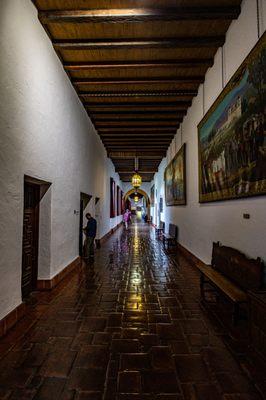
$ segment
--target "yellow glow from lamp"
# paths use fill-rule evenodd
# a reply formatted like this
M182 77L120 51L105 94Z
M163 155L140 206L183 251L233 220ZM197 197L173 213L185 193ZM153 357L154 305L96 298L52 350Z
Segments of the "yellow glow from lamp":
M140 187L142 183L142 179L140 175L136 173L132 176L132 182L131 180L132 185L134 188L138 188Z
M135 197L134 195L134 202L137 203L138 203L139 199L140 198L136 195Z

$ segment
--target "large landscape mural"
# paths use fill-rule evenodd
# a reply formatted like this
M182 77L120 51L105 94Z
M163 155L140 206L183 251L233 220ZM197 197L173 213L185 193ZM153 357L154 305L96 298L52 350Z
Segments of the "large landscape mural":
M221 94L198 126L199 166L199 196L200 202L206 202L266 194L266 101L266 35L265 33L258 43L229 82Z
M185 161L185 144L184 144L166 168L164 176L165 186L165 198L167 206L178 205L186 205L186 184Z

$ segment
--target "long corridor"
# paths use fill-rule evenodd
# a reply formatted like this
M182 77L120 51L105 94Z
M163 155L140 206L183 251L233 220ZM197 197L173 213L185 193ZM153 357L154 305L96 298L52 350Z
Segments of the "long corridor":
M260 399L254 388L224 344L219 330L211 321L199 304L199 277L197 272L182 256L174 260L164 253L161 243L155 239L153 228L147 225L133 224L129 231L119 228L97 252L93 269L83 265L50 293L44 292L35 295L26 316L0 343L1 356L0 371L0 399L76 400L95 399L140 400L180 400L253 400Z

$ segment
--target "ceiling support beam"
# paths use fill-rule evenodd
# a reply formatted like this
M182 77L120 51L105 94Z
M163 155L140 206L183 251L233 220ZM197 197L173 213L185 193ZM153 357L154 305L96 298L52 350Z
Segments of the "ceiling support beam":
M115 129L109 128L99 128L98 130L99 134L106 132L125 132L123 133L130 132L141 132L145 133L146 132L152 132L159 131L163 133L164 132L176 132L176 128L174 127L147 127L149 128L143 127L135 127L131 128L124 127L120 128L113 128Z
M78 86L83 85L120 85L127 84L125 85L132 84L163 84L174 83L172 84L179 83L190 83L199 84L204 82L204 75L200 76L188 76L168 77L164 77L148 78L150 77L142 78L117 78L101 79L97 78L93 79L84 78L72 79L72 83Z
M168 149L169 145L167 144L168 145L162 144L164 145L159 144L155 144L151 145L150 143L144 144L139 145L135 143L131 143L131 144L122 145L114 144L107 146L107 145L104 147L108 147L109 150L119 150L123 151L130 150L141 152L145 149L153 151L154 150L162 150L166 151Z
M147 91L129 92L131 91L123 92L109 92L103 91L99 92L79 91L78 94L82 97L136 97L149 97L153 96L166 97L193 97L197 95L198 91L196 90L187 89L185 90L177 90L169 91L165 92L156 90L151 91Z
M235 19L239 16L240 10L240 6L234 6L220 7L216 6L200 7L192 7L158 8L160 9L150 8L111 9L70 10L50 11L39 11L38 16L42 24L57 23L133 23L149 21L164 21L203 20L226 20Z
M155 116L158 115L165 117L166 116L171 116L175 117L183 115L184 114L177 110L162 110L158 113L156 113L152 110L143 110L139 111L131 110L122 110L120 111L114 110L110 111L95 111L90 114L92 116L109 116L109 114L111 118L115 116L119 117L122 116L126 116L130 117L131 115L138 116L151 116L154 114Z
M187 111L187 108L183 107L171 107L163 106L157 105L159 106L152 106L144 107L146 106L125 107L108 107L100 108L96 106L92 107L86 107L87 112L91 115L92 113L101 111L103 113L113 111L116 115L116 113L120 113L122 111L127 111L130 115L131 111L134 111L140 112L143 111L147 111L148 113L152 112L154 113L168 111L176 112L177 115L182 116L186 115Z
M166 126L169 127L176 127L180 122L180 120L166 120L168 119L162 120L154 120L148 119L146 120L131 120L126 122L118 120L114 121L116 122L111 123L107 121L102 122L100 121L93 121L94 125L99 129L104 128L113 128L111 129L118 128L137 127L150 127L152 128L157 126L158 127Z
M213 65L213 58L179 58L181 59L169 60L159 60L137 61L117 61L87 62L74 62L64 63L65 70L70 71L77 71L82 70L84 71L92 69L110 69L133 68L189 68L205 66L205 67L209 67Z
M186 108L191 106L191 101L182 101L182 100L174 102L169 102L162 100L159 102L137 102L139 101L133 102L114 102L110 103L106 102L87 102L83 103L85 107L90 108L88 109L95 108L117 108L115 107L124 108L149 107L153 108L154 107L163 107L161 108L168 107L184 107L184 111L188 109Z
M105 142L113 142L118 144L128 142L133 142L136 140L139 142L146 142L147 144L152 143L152 144L156 142L162 143L166 142L169 143L172 139L168 137L151 137L150 139L143 137L139 137L135 138L131 137L123 137L123 139L115 137L101 137L101 139Z
M137 124L148 123L154 125L157 123L159 124L163 122L163 123L167 123L162 125L175 125L183 121L183 117L182 115L178 115L168 116L158 115L157 117L152 114L153 115L146 115L141 118L138 116L134 116L134 115L126 117L124 116L117 116L117 118L101 118L101 116L96 116L90 115L92 122L99 125L104 125L106 124L111 127L113 125L121 125L128 126L129 124L127 123L133 123L133 125Z
M219 36L203 36L171 38L140 39L127 39L123 40L119 39L104 39L90 40L86 39L66 40L54 40L53 45L56 50L88 50L105 49L109 50L114 49L130 49L165 48L200 48L198 47L207 48L219 47L223 45L225 41L225 35L221 35Z
M121 132L119 133L101 133L101 138L120 138L121 141L123 137L124 138L145 138L149 140L149 136L152 140L152 138L158 138L156 137L165 138L171 138L176 134L167 132L165 133L156 132L148 133L141 133L135 132L137 133L132 132L124 133L125 132Z
M149 151L144 150L146 151L135 152L129 151L109 151L108 153L108 157L110 157L114 159L123 159L121 160L128 159L134 159L136 156L147 160L155 160L159 162L160 162L163 153L165 155L164 151L160 151L152 152L148 150Z

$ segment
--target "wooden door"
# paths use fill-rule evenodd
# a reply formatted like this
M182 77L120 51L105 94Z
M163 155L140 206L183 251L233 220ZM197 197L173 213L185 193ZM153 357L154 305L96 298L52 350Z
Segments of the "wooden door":
M83 221L84 215L83 217L84 205L84 201L81 195L80 202L80 213L79 218L80 216L79 227L79 256L83 257Z
M79 228L79 255L82 256L83 254L83 240L84 234L83 236L84 217L84 211L89 203L92 197L93 196L81 192L80 195L80 212L79 217L80 215Z
M25 182L24 187L24 209L23 232L23 240L22 263L22 297L23 299L29 296L32 291L36 289L38 270L38 248L39 226L39 212L40 190L40 186L32 183Z

